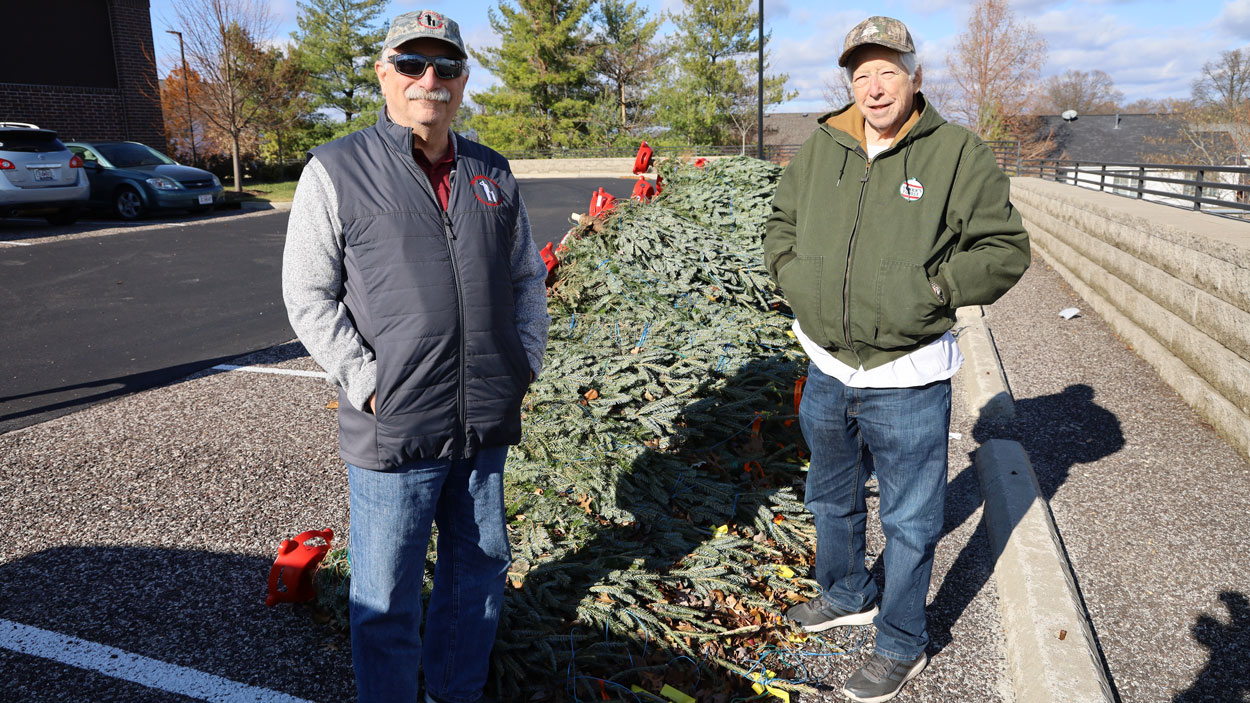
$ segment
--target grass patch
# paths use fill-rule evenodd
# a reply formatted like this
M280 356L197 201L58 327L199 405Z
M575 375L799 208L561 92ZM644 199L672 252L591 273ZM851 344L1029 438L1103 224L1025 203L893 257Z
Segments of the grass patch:
M225 193L227 202L288 202L292 201L295 189L298 181L291 180L271 183L247 183L242 193L235 192L228 184Z

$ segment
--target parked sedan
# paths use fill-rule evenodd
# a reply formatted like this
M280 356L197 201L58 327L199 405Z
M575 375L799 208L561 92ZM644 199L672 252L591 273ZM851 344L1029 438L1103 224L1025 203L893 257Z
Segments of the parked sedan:
M89 187L81 159L69 151L52 130L40 129L32 124L12 122L0 122L0 217L12 214L35 214L45 216L51 224L62 225L73 223L86 206Z
M207 211L224 200L224 190L218 178L208 171L179 164L155 149L136 142L69 142L65 145L82 159L90 184L90 201L93 206L110 209L123 220L134 220L154 209L183 209L198 212Z

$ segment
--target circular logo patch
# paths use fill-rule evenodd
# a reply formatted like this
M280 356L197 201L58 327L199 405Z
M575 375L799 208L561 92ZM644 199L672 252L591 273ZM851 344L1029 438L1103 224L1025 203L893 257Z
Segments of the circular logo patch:
M419 16L419 22L428 29L435 30L442 28L444 24L444 18L436 12L426 11Z
M487 176L479 175L472 180L471 188L475 197L483 204L489 206L494 207L499 205L501 199L499 185Z
M905 200L912 201L920 199L923 194L923 186L919 181L913 178L906 181L900 185L900 194Z

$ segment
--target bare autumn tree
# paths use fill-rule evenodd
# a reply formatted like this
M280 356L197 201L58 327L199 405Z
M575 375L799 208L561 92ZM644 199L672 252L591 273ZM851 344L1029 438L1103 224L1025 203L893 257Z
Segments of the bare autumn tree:
M1250 152L1250 48L1223 51L1217 60L1205 63L1198 78L1192 83L1191 100L1194 110L1185 132L1192 145L1207 154L1207 163L1241 164Z
M978 0L973 4L967 30L957 37L953 54L948 59L950 74L956 85L948 111L984 139L1019 138L1022 118L1036 98L1040 70L1046 58L1046 43L1030 22L1017 20L1007 0Z
M274 20L266 4L260 0L187 0L175 6L175 15L184 35L188 62L202 78L204 90L201 101L194 105L206 122L225 136L230 144L235 191L242 192L241 143L252 136L268 105L289 100L292 94L283 83L284 75L273 71L273 64L258 43L273 36Z
M1051 77L1045 81L1043 110L1053 114L1058 114L1068 110L1074 110L1079 114L1106 114L1118 111L1124 98L1123 92L1115 88L1114 82L1110 75L1100 70L1095 70L1088 72L1071 69L1062 74Z

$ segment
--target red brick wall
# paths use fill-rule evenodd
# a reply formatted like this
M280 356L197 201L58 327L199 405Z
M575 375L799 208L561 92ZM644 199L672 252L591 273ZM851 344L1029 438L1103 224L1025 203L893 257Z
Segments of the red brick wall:
M122 139L139 141L163 150L165 142L151 26L149 0L107 0L113 40L114 57L118 78L117 89L0 83L0 120L28 122L56 130L61 138L91 140ZM82 0L95 3L101 0Z

